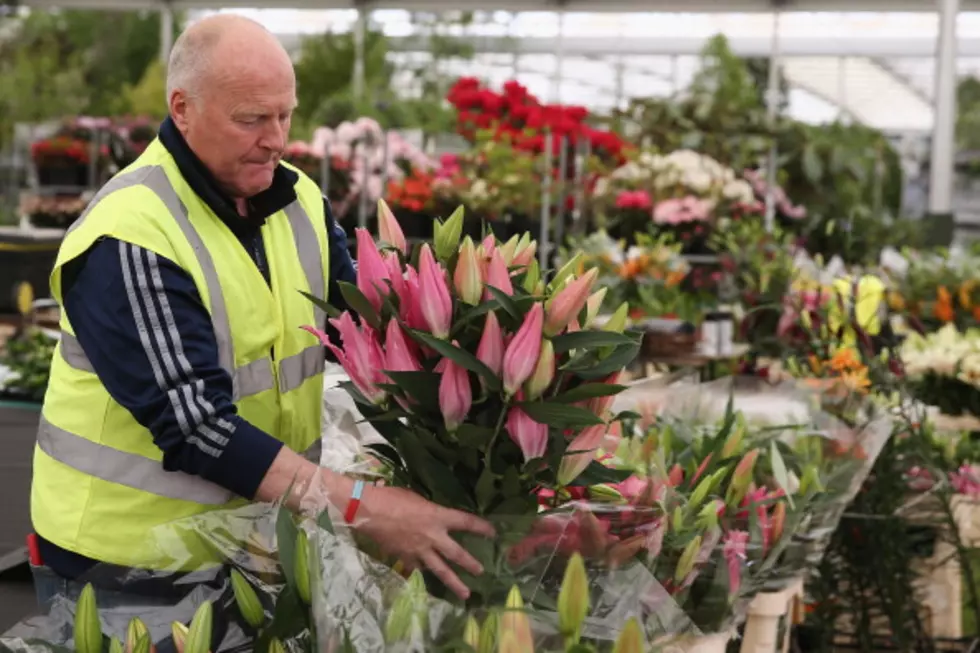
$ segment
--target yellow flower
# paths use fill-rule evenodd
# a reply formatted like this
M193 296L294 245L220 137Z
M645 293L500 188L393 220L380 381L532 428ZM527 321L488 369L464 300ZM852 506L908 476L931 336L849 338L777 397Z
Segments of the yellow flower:
M972 293L977 284L976 280L970 279L963 282L960 286L958 292L958 297L959 303L964 310L972 310Z

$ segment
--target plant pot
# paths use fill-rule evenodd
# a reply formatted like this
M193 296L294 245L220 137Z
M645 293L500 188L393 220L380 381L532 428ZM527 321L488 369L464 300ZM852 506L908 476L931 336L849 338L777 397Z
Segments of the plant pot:
M699 338L697 332L689 333L654 331L646 331L643 335L641 350L643 357L652 358L671 356L680 356L692 354L696 351Z
M58 165L45 165L38 168L38 176L39 184L43 186L62 186L67 187L88 186L89 176L89 169L87 165L80 165L60 164Z

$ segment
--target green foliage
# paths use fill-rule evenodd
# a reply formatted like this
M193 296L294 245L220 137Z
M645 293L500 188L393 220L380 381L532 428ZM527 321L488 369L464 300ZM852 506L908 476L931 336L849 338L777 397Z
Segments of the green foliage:
M123 93L123 100L128 112L138 116L144 116L163 121L168 112L165 99L166 93L166 73L164 63L159 59L155 59L148 66L139 82L134 85L127 85Z
M956 129L957 143L960 148L966 150L980 150L980 80L975 77L969 77L960 81L957 91L957 102L958 112Z
M9 368L17 376L7 384L7 389L15 394L39 401L43 399L47 386L50 373L50 366L56 342L40 330L31 330L21 337L12 339L6 343L5 350L0 353L0 363Z

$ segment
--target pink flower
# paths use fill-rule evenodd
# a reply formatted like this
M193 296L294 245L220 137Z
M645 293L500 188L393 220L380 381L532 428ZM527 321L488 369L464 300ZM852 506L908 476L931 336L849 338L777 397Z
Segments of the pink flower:
M658 203L653 212L653 221L659 224L671 224L675 225L693 222L706 222L710 217L713 206L710 200L702 200L693 196L688 196L680 199L669 199Z
M488 263L486 277L486 285L497 289L510 296L514 295L514 290L508 269L500 249L495 249ZM485 289L483 296L484 302L493 298L489 289Z
M373 238L367 230L362 228L355 229L357 245L357 261L356 284L358 288L375 310L380 312L382 304L382 296L388 294L389 288L387 281L390 277L388 270L376 245Z
M727 564L730 597L734 597L738 595L741 579L741 564L747 560L746 550L749 537L749 532L734 530L726 533L723 540L723 555Z
M504 389L507 395L513 396L533 372L540 354L543 320L543 306L539 303L535 303L527 314L522 325L506 348L502 365L502 372Z
M436 371L441 373L439 388L439 405L448 431L453 432L466 419L472 404L472 392L468 371L448 358L444 358L436 367ZM454 341L454 345L458 346L458 342Z
M452 316L452 301L446 281L445 270L436 262L428 244L424 244L421 251L419 267L419 296L412 298L420 304L421 314L425 319L430 331L435 337L442 339L448 337Z
M382 403L386 395L385 391L377 387L377 384L387 383L387 378L383 371L384 367L384 356L374 330L365 325L360 328L354 323L349 311L345 311L339 318L331 319L330 323L339 331L343 345L342 349L329 342L325 335L309 327L303 327L319 337L323 343L332 351L359 391L369 401L376 404Z
M584 428L569 444L567 448L568 453L563 457L559 467L558 476L558 482L562 485L567 485L576 479L595 458L596 452L606 433L607 427L604 423Z
M516 406L510 409L505 426L510 437L519 447L524 455L525 462L544 456L547 448L549 434L547 425L536 422L520 408Z
M638 190L634 191L621 191L617 196L615 203L616 208L625 209L636 209L645 210L651 208L652 201L648 192L644 190Z
M490 311L487 315L484 329L475 356L497 376L501 375L505 347L502 330L494 312Z
M396 320L392 319L388 323L384 345L385 357L385 370L395 372L413 372L421 370L412 345L407 339L402 329Z
M972 498L980 497L980 481L970 464L964 464L955 472L951 472L949 475L951 485L956 492Z
M576 318L581 311L585 307L591 292L592 285L598 276L598 268L590 268L584 275L572 281L554 296L548 303L547 313L544 325L545 335L552 336L556 335L566 328L572 320Z
M918 466L914 466L906 473L909 488L915 491L926 491L932 488L935 482L931 474L928 469L924 469Z
M378 216L379 236L382 241L398 249L403 255L407 255L408 251L408 245L400 225L394 215L390 208L383 199L378 199Z
M423 330L429 328L422 312L423 298L422 300L418 272L411 266L407 266L405 274L404 294L400 296L400 317L410 329Z
M398 257L394 252L386 252L383 257L392 286L392 290L395 296L398 297L400 302L405 301L406 287L404 272Z

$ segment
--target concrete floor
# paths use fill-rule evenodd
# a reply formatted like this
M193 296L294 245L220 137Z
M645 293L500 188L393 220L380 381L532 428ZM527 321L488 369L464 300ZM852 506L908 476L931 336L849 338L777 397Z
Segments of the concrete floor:
M0 634L4 633L21 620L36 613L37 606L29 568L25 565L21 565L0 574Z

